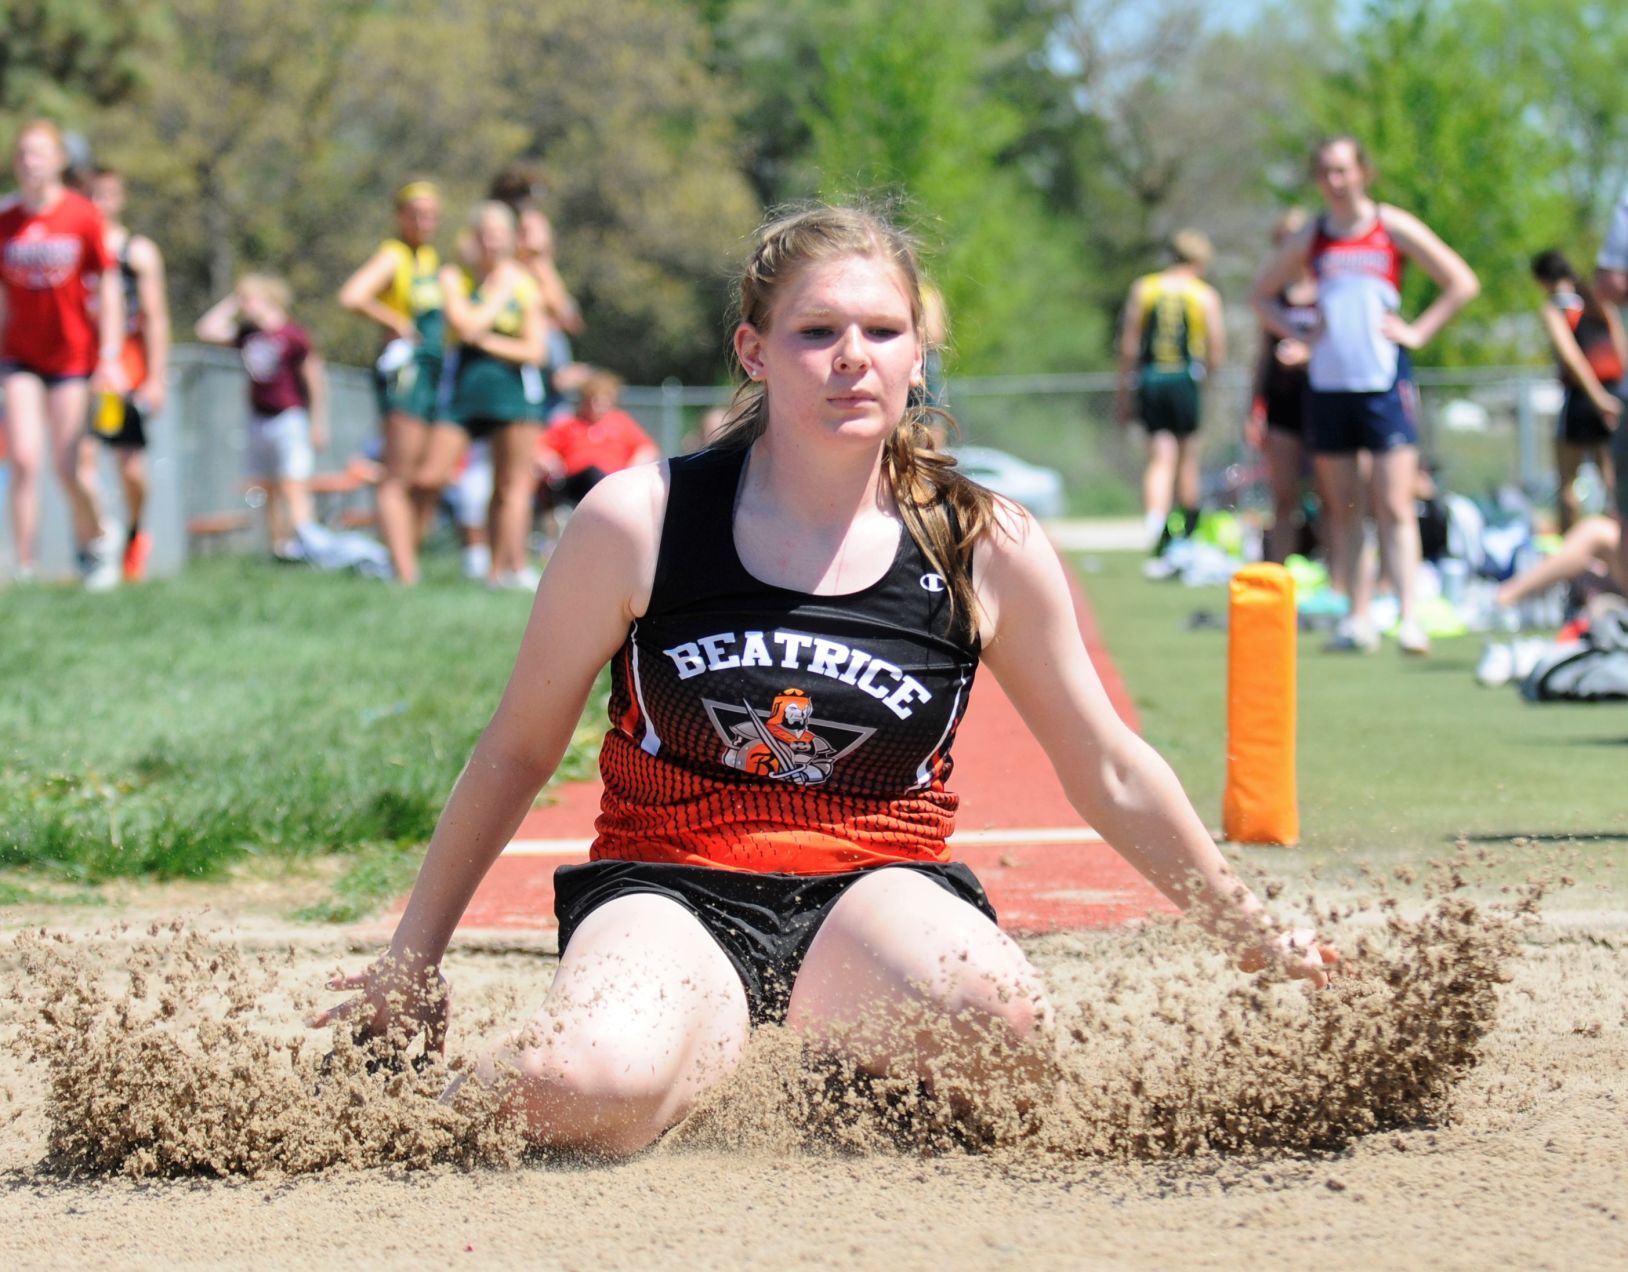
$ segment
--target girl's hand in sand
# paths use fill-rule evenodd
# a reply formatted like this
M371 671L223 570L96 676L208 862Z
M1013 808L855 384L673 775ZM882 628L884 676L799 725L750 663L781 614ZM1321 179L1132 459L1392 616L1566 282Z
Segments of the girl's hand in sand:
M318 1014L311 1023L313 1028L323 1028L340 1021L350 1021L357 1040L381 1040L388 1046L404 1050L420 1032L424 1032L426 1052L444 1053L450 1002L447 984L436 966L386 954L362 973L337 973L329 982L329 989L359 989L363 993Z
M1242 971L1254 973L1273 965L1279 966L1292 978L1311 980L1317 988L1327 987L1330 977L1330 969L1340 961L1338 952L1334 946L1319 942L1312 929L1293 929L1284 931L1246 951L1237 962Z

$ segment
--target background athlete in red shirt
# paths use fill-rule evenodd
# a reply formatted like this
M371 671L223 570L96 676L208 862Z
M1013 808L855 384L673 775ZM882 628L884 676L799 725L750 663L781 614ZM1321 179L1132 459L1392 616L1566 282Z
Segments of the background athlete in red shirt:
M0 372L4 377L6 437L12 472L11 512L17 577L27 579L33 576L38 527L38 478L47 442L70 505L86 585L98 589L115 585L119 576L119 545L103 528L94 487L82 481L77 458L92 391L123 392L119 360L124 341L124 300L118 272L109 268L102 218L90 201L63 185L67 156L60 130L48 120L26 123L17 136L13 155L18 193L0 206ZM86 276L97 278L98 317L92 318Z
M539 439L538 460L544 485L539 491L553 504L564 502L575 504L606 475L661 457L656 443L629 414L617 408L622 380L611 372L595 370L584 379L576 412L547 426Z

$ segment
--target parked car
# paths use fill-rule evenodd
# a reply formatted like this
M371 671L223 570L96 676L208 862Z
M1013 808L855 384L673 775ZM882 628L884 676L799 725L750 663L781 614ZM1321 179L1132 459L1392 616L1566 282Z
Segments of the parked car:
M960 470L973 480L1022 505L1039 518L1062 517L1066 506L1064 482L1061 473L1054 469L1034 464L996 449L981 445L952 448Z

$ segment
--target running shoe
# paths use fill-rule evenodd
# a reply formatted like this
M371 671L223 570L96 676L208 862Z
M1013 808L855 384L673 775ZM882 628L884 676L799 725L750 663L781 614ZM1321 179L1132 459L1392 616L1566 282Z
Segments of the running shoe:
M1410 620L1400 623L1397 629L1397 637L1398 645L1402 653L1415 656L1427 655L1430 651L1431 646L1429 638L1417 620Z
M143 530L137 530L127 541L123 556L122 568L124 581L134 583L144 579L151 550L151 538L149 533Z
M513 571L503 571L492 576L487 585L489 589L497 591L516 591L535 592L541 578L540 572L530 566Z
M1144 578L1157 581L1169 579L1174 576L1177 571L1176 565L1169 558L1162 556L1148 557L1142 564L1141 571Z
M1553 648L1555 643L1541 638L1532 638L1513 642L1511 646L1513 679L1524 681L1543 658Z
M465 578L474 581L485 579L490 569L490 550L486 544L472 544L462 548L462 573Z
M1493 641L1486 643L1475 671L1475 678L1479 684L1489 687L1506 685L1514 676L1514 654L1511 646L1508 642Z
M117 538L110 530L88 543L80 554L79 563L84 585L87 591L98 592L107 591L119 586L122 570L122 557Z
M1354 621L1348 617L1338 623L1333 636L1324 646L1324 652L1373 654L1380 648L1380 635L1371 623Z

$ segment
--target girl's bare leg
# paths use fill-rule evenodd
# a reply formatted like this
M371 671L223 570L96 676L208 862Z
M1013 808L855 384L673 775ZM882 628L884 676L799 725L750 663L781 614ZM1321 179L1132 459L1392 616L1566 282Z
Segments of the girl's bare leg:
M83 445L90 399L88 381L69 380L50 387L46 392L46 406L54 463L71 511L77 544L83 548L99 537L102 531L96 476L95 453Z
M384 428L384 474L375 495L381 536L390 555L397 579L404 584L416 584L419 578L418 549L419 542L418 519L411 492L413 476L424 455L430 429L424 422L398 412L392 412L386 416Z
M39 510L39 481L44 462L47 435L45 387L38 377L25 372L15 372L5 377L4 388L5 405L4 424L11 478L9 497L15 562L19 572L25 574L33 570L37 545Z
M1270 428L1266 433L1265 448L1273 510L1272 526L1267 538L1267 559L1281 564L1296 548L1300 524L1300 489L1302 476L1303 446L1298 435Z
M489 516L493 575L515 572L525 568L527 539L531 520L536 481L533 467L539 426L533 422L517 421L495 431L491 439L493 470L493 488Z
M855 883L834 906L809 948L790 998L787 1022L817 1045L844 1054L867 1073L914 1076L953 1100L975 1102L993 1078L1040 1076L1041 1050L1016 1047L1048 1029L1054 1016L1039 977L1017 945L980 911L909 868L882 868ZM1009 1042L1014 1049L1003 1055L999 1044Z
M623 1155L647 1147L687 1114L701 1095L736 1069L750 1035L746 994L733 964L690 912L667 897L633 893L594 909L572 936L542 1008L516 1041L485 1058L477 1076L501 1090L505 1111L521 1119L529 1141L539 1146Z

